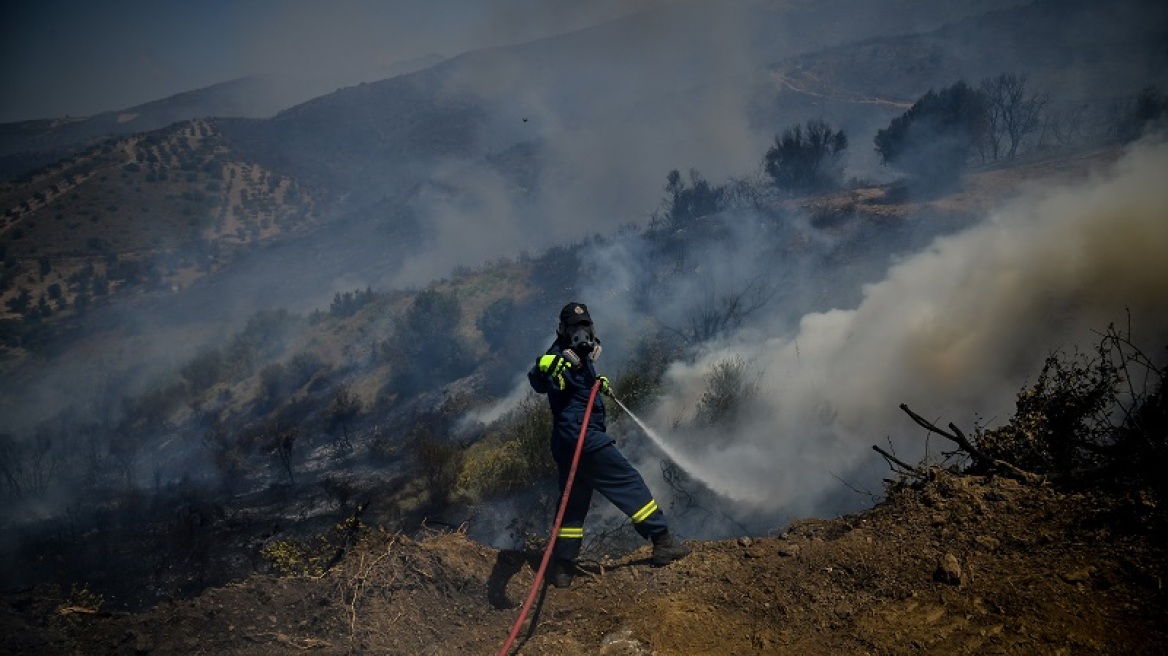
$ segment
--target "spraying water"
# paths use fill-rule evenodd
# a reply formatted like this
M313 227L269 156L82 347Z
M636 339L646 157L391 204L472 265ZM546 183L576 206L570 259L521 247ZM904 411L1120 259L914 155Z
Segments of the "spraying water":
M661 436L638 417L614 395L609 395L668 458L681 468L692 478L701 482L715 492L736 501L747 502L760 502L763 498L756 487L741 484L737 481L725 480L725 476L719 476L709 467L705 467L695 458L678 450L665 441Z

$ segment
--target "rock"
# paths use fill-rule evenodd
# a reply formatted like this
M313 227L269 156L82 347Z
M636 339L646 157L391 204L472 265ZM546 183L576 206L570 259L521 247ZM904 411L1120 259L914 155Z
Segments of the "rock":
M602 656L648 656L651 652L646 649L642 643L634 638L631 629L622 629L608 635L603 639L598 654Z
M981 547L988 551L995 551L1000 547L1000 540L989 536L979 535L974 538L975 542Z
M1084 583L1090 581L1095 568L1088 566L1089 567L1082 568L1072 571L1063 573L1061 577L1064 581L1071 584Z
M934 579L946 584L957 585L961 584L962 574L959 560L951 553L946 553L940 558L936 569L934 573Z
M127 632L127 642L131 642L133 646L133 653L138 654L147 654L154 650L155 647L154 642L150 634L135 630L131 630Z
M799 554L800 549L798 545L792 544L783 544L779 546L777 551L780 556L787 557L793 557Z
M740 537L737 541L738 545L744 547L749 547L754 541L749 537Z

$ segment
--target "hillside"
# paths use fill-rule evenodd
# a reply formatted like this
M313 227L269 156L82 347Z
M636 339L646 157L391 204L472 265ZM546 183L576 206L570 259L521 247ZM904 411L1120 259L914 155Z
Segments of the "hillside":
M867 511L830 520L800 520L768 536L719 541L694 541L692 555L663 569L646 565L647 550L586 565L590 572L568 589L549 588L536 605L533 623L520 634L518 654L977 654L1158 654L1167 638L1168 605L1161 582L1167 573L1162 518L1151 499L1023 483L1004 477L958 476L938 470L925 483L892 485L887 499ZM141 614L95 612L93 599L55 597L41 589L5 596L1 611L9 654L284 654L299 650L323 654L371 653L406 654L495 653L503 642L532 581L539 553L487 549L455 531L416 538L378 531L367 535L328 574L318 577L255 576L189 600L173 600Z
M46 343L67 344L77 336L77 324L100 325L93 309L146 294L154 298L183 293L202 278L230 270L248 253L265 244L287 243L316 229L330 216L321 212L322 192L237 157L213 125L203 121L191 121L153 132L113 140L44 169L17 184L0 187L0 206L5 207L0 229L0 251L6 263L0 276L0 322L4 327L4 358L18 364L31 349L43 348Z
M7 587L24 587L51 580L82 580L110 599L110 610L139 610L241 579L264 565L259 551L266 545L323 532L359 508L367 525L415 530L429 522L470 525L471 537L486 541L543 530L539 513L516 520L491 506L500 497L530 508L547 503L546 409L526 401L503 416L472 421L510 393L512 380L497 373L521 369L546 338L545 327L529 319L558 305L578 277L582 262L559 248L532 260L509 262L455 276L419 293L339 293L328 309L304 316L284 311L256 312L239 332L183 359L173 345L154 356L175 358L160 374L119 381L106 369L78 366L56 384L62 394L104 381L106 403L123 409L112 421L76 405L57 420L40 424L34 436L58 451L7 451L14 459L4 461L15 522L5 544L20 565L3 572ZM891 187L866 188L779 203L761 225L774 243L757 240L764 257L782 257L791 269L816 269L819 287L789 287L774 291L775 317L796 317L839 299L822 291L879 275L882 260L858 255L877 246L890 254L914 249L931 234L965 224L1026 184L1076 184L1118 156L1114 149L1082 157L1045 161L969 176L962 189L927 202L890 203ZM647 262L659 274L644 294L666 297L685 282L676 264L735 243L736 222L708 218L651 236ZM653 389L662 364L660 348L685 348L668 328L641 326L639 336L652 336L659 346L637 346L613 372L621 397L633 402ZM42 497L85 511L42 515L35 508ZM189 336L207 330L200 317L168 317ZM100 353L108 343L99 332L81 343L94 359L121 355ZM148 493L136 492L138 471L148 465L154 474ZM135 350L154 348L141 330L124 338ZM809 225L790 226L791 217L813 216ZM629 547L628 536L615 536L612 548ZM137 397L112 395L139 386ZM620 359L621 340L607 342Z
M259 314L221 352L207 352L182 367L183 384L159 383L113 437L165 435L159 442L112 442L108 456L79 461L108 471L86 473L89 509L26 524L8 536L7 552L23 564L7 572L2 623L12 653L284 653L306 649L328 653L491 653L501 644L530 583L548 513L520 514L518 509L550 506L546 476L516 469L528 444L543 453L542 405L467 433L463 417L504 391L487 378L503 352L520 357L543 333L495 332L481 319L510 296L550 304L576 274L558 250L542 258L462 273L426 292L460 299L466 314L455 324L429 322L409 333L413 294L339 294L329 312L305 320L288 314ZM697 539L691 557L661 570L645 564L647 551L619 534L592 547L588 574L569 590L549 589L519 653L884 653L1155 653L1165 636L1163 495L1145 477L1162 455L1162 433L1135 484L1126 478L1032 478L930 469L922 479L905 478L858 504L872 507L831 519L790 517L724 540ZM781 222L797 212L815 220L779 241L786 253L846 262L875 239L913 249L922 220L961 223L1038 182L1074 187L1120 155L1112 149L971 174L959 190L927 201L893 202L894 187L863 188L780 203L772 215ZM405 331L427 354L426 333L460 334L484 350L485 368L443 386L396 342ZM660 235L658 258L685 255L687 242L715 249L732 226L709 218ZM148 494L128 484L134 462L151 462L159 474ZM524 550L498 550L483 545L500 530L528 539ZM516 504L493 509L491 500L517 493L507 476L530 477ZM797 309L823 302L815 294L783 297ZM839 240L823 253L809 245L830 233ZM62 433L48 434L84 453L85 443ZM532 280L533 271L560 271L563 278ZM623 398L629 388L627 369L616 382ZM955 557L959 574L937 571ZM1028 433L1064 437L1026 423ZM350 413L341 402L348 394L358 399ZM1077 430L1075 422L1060 418L1062 430Z

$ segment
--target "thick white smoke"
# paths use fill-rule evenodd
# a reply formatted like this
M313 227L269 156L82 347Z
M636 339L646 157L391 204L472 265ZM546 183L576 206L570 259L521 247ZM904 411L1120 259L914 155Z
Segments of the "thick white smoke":
M905 460L923 456L922 432L897 407L903 402L927 417L971 428L975 419L1003 422L1012 414L1014 396L1053 351L1091 347L1110 322L1125 325L1129 308L1133 339L1157 357L1168 338L1168 144L1161 142L1135 146L1108 171L1075 188L1032 189L971 229L935 241L928 248L892 266L884 280L866 287L858 307L805 315L795 335L740 334L708 350L694 364L675 364L667 374L668 393L656 407L650 423L663 428L692 412L715 363L740 355L762 374L760 394L765 417L730 435L705 435L709 450L688 455L699 466L691 473L721 493L762 511L837 512L823 501L840 488L840 478L866 486L888 471L869 447L890 437Z

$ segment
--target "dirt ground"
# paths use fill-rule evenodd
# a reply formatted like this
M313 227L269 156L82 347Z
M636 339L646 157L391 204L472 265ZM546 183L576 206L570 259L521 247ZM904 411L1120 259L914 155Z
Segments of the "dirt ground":
M693 554L662 569L647 565L648 547L614 563L594 563L569 589L545 588L512 654L800 654L1163 654L1168 643L1168 607L1164 587L1166 563L1160 510L1149 496L1070 490L1003 479L938 474L928 483L891 489L887 500L865 512L831 520L803 520L773 537L691 543ZM458 531L416 539L385 532L370 532L333 570L319 578L260 576L136 614L102 614L35 589L7 596L0 607L0 633L10 654L287 654L291 653L494 654L503 645L534 577L539 553L501 552L478 545Z

